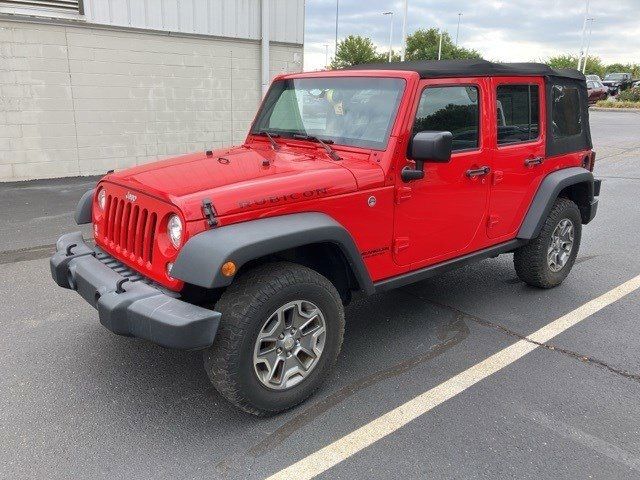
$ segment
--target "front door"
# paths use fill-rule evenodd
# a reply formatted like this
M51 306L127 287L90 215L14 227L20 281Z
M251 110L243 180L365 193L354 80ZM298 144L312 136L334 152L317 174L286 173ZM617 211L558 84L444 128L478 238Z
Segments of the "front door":
M496 134L493 138L495 152L493 157L489 214L487 225L487 234L488 238L514 237L530 204L536 188L544 175L544 165L545 145L543 140L544 122L543 108L544 102L544 84L542 78L496 78L492 79L492 95L495 99L497 123Z
M395 262L400 265L414 264L415 268L442 261L465 252L481 229L486 213L488 198L488 180L490 173L486 154L487 142L483 138L483 133L490 122L490 117L481 113L488 102L487 79L460 79L443 81L430 79L422 81L421 92L416 101L413 134L422 131L450 131L453 135L453 153L450 163L424 163L425 178L405 183L400 178L399 171L411 161L401 162L398 172L393 251Z

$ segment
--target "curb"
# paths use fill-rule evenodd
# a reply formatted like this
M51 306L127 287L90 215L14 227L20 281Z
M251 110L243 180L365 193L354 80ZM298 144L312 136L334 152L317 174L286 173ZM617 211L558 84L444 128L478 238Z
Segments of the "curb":
M640 112L640 108L620 108L598 107L589 107L589 111L593 111L614 112Z

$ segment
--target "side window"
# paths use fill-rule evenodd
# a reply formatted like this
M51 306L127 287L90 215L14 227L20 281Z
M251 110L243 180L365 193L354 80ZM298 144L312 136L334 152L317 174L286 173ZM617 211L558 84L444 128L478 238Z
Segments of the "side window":
M498 113L497 134L497 141L499 145L532 141L539 137L539 87L535 85L499 85L497 89L497 109Z
M573 136L580 134L582 130L580 106L581 107L579 92L576 87L570 87L559 85L554 85L552 95L552 110L553 134L555 138L559 138Z
M427 87L422 93L413 130L414 134L423 131L450 131L453 136L452 150L457 151L478 148L479 144L479 91L477 87L463 86L448 86L446 87Z

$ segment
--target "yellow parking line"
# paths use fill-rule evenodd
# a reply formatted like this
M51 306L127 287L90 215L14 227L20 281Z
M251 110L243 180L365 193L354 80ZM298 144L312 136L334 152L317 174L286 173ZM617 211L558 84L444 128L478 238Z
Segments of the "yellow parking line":
M523 339L507 347L448 380L414 398L284 469L269 477L268 480L291 479L301 480L313 478L381 439L389 435L415 419L521 358L539 346L532 342L544 343L553 338L602 309L640 288L640 274L634 278L628 281L555 320Z

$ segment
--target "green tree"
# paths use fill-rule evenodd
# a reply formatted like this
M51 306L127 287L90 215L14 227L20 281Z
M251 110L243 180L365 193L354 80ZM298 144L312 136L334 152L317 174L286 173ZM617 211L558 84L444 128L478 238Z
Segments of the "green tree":
M640 64L629 64L613 63L615 64L610 64L606 66L606 73L631 73L634 78L640 78Z
M384 50L383 52L379 53L378 54L376 61L379 62L387 62L389 61L389 57L388 50ZM391 61L393 62L397 62L401 61L401 57L400 53L393 50L392 49Z
M620 63L614 63L606 66L606 73L625 73L629 71L628 66Z
M370 38L354 35L350 35L338 43L336 55L334 59L331 63L330 67L334 69L344 68L355 65L366 63L376 62L381 60L381 55L377 52L373 43Z
M585 74L590 75L597 75L603 78L605 74L606 70L605 71L605 66L602 61L599 57L590 55L586 60ZM577 64L577 57L576 62Z
M419 29L407 37L406 56L407 60L437 60L438 54L440 35L440 30L436 28ZM480 53L474 50L456 46L452 41L450 36L447 32L443 32L441 59L482 59Z
M570 54L565 54L552 57L548 59L544 62L552 68L557 69L568 69L570 68L577 69L578 57Z
M578 57L571 54L563 54L565 55L560 55L547 59L545 63L555 69L577 69ZM586 65L585 74L590 75L598 75L602 78L605 73L605 67L600 58L596 56L589 56Z

